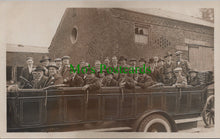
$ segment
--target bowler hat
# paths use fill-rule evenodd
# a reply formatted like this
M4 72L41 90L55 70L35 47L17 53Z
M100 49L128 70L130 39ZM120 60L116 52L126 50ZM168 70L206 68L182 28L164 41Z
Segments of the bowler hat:
M45 69L41 66L37 66L34 71L37 71L35 72L40 71L45 71Z
M46 55L42 56L42 59L40 61L40 63L45 62L43 61L50 60L48 61L52 60Z
M124 61L122 60L128 61L126 60L128 59L123 56L122 55L119 59L119 61Z
M55 62L50 62L48 66L47 67L47 68L51 67L55 67L57 69L59 68L57 67Z

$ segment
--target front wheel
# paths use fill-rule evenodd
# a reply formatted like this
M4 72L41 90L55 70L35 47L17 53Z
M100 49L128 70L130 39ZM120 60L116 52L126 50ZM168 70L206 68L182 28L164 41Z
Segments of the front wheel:
M144 119L143 120L140 124L139 128L138 129L139 132L170 132L172 131L171 126L168 120L164 117L158 114L153 114L149 116Z
M209 127L213 127L215 123L214 117L215 115L214 100L214 95L212 95L208 97L207 100L207 101L204 107L202 114L203 120L206 126Z

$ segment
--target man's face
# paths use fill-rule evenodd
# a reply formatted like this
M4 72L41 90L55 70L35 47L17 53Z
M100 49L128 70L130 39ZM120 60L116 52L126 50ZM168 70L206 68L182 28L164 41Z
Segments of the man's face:
M106 76L108 81L112 80L113 79L113 75L111 74L107 74Z
M105 74L103 73L99 73L99 77L101 78L105 77Z
M55 64L56 62L56 66L61 67L62 65L62 61L56 61Z
M159 68L161 66L163 66L163 61L160 61L158 64Z
M139 77L141 77L141 78L146 76L146 74L144 73L139 73Z
M172 56L167 56L165 59L166 62L170 62L172 60Z
M126 60L121 60L120 64L121 62L121 65L125 65L126 64Z
M191 79L192 78L196 77L197 73L193 72L191 72L190 75Z
M170 73L168 73L167 77L168 75L168 79L170 79L174 76L173 75L170 71Z
M32 72L33 78L34 80L38 79L38 75L36 71L34 71Z
M141 65L139 66L142 66L146 63L142 61L138 63Z
M29 65L33 65L33 60L28 60L26 61L27 65L31 66Z
M118 61L116 57L113 57L112 60L113 65L116 65Z
M49 60L46 60L42 62L42 66L43 66L45 67L49 65Z
M42 71L36 71L36 77L37 79L41 79L42 75L43 77L44 72Z
M49 67L48 72L49 70L49 76L52 76L56 74L57 72L56 68L54 67Z
M63 59L62 63L64 64L62 65L69 65L69 59Z
M182 59L182 54L178 54L180 55L177 55L177 59L180 60Z
M132 61L130 62L131 66L136 66L136 61Z
M81 61L80 64L81 67L84 67L86 63L84 62L86 61Z
M124 78L125 77L128 75L125 73L120 73L120 77Z
M101 62L100 61L96 61L95 64L95 69L98 70L100 69Z
M110 62L109 59L105 59L104 62L105 65L108 66Z

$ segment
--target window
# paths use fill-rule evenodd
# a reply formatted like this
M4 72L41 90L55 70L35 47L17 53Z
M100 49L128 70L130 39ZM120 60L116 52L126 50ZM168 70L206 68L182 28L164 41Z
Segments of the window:
M8 81L12 80L12 66L7 66L6 72L7 76L6 74L7 78L6 76L7 80Z
M144 44L148 44L149 34L149 28L145 27L141 27L135 26L135 42L137 43Z
M20 81L21 72L23 68L24 67L17 67L17 71L16 69L17 75L17 81Z
M72 44L76 43L76 42L78 35L78 31L76 27L75 26L72 30L70 37L70 38Z

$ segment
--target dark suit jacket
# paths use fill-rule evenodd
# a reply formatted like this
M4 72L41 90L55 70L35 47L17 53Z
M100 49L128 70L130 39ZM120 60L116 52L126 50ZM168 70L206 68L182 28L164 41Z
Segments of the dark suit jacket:
M84 83L83 79L82 78L82 77L77 74L76 74L73 80L73 77L70 81L70 86L73 87L82 87Z
M53 75L55 76L49 76L47 82L46 81L46 86L56 85L61 84L63 84L63 77L61 75L57 74Z
M48 79L49 78L45 76L41 76L43 77L38 81L32 81L33 88L36 89L40 89L46 87L46 83Z
M33 80L33 76L31 72L30 74L29 71L28 67L24 67L21 72L21 76L28 80L28 81L32 81Z

